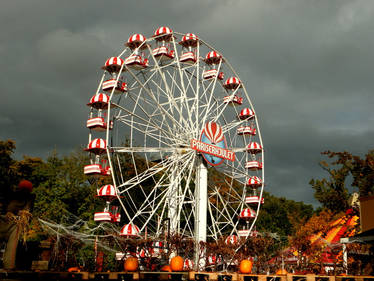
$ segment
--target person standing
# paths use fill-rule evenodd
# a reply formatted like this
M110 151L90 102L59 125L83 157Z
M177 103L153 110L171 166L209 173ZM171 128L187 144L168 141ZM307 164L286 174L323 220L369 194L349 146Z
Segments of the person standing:
M27 225L31 216L35 195L31 193L33 188L32 182L25 180L21 180L16 189L7 196L5 206L6 214L0 214L0 241L2 240L6 242L6 246L3 258L3 266L5 270L11 270L15 269L16 263L16 255L19 238L21 233Z

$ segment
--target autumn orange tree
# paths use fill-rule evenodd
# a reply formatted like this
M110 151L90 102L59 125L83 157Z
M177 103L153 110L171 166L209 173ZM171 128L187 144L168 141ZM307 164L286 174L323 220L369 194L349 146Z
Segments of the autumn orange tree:
M308 262L321 260L321 256L323 251L324 245L320 243L315 243L312 239L314 235L319 235L323 236L326 235L330 227L330 224L334 214L330 211L325 209L318 214L314 214L305 224L300 227L292 237L290 237L290 243L297 254L298 258L299 268L307 268L309 263Z

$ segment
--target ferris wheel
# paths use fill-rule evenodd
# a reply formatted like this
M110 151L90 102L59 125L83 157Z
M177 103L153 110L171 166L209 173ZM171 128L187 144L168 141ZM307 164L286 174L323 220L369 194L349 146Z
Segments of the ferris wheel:
M172 31L169 27L159 27L149 39L140 34L131 35L125 43L123 51L115 57L108 58L103 67L104 71L95 94L89 102L90 114L87 125L90 130L87 149L91 156L91 162L84 170L86 175L111 177L113 185L101 187L97 194L107 200L105 211L95 214L95 221L121 222L123 226L121 234L130 237L145 235L157 238L168 228L169 232L200 241L216 240L228 236L249 237L263 201L262 195L264 184L264 157L262 140L257 116L243 82L223 55L193 33L184 34ZM122 210L121 216L110 208L113 197L117 197Z

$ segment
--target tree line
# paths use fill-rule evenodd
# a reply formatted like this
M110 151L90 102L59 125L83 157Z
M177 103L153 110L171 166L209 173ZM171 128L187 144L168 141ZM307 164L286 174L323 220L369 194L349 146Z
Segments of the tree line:
M322 222L321 218L325 218L324 227L335 217L339 216L349 208L353 192L357 192L362 196L374 195L374 150L370 150L363 158L347 152L338 152L326 151L321 154L328 159L320 162L321 168L327 172L327 177L322 179L311 179L310 184L314 191L315 198L320 202L321 206L315 210L311 205L281 197L277 197L264 191L265 202L262 207L257 223L257 230L261 233L277 234L277 238L267 238L273 242L262 242L266 247L262 250L263 260L269 260L291 244L302 246L305 252L311 251L311 245L307 241L306 237L321 231ZM83 168L89 161L87 154L82 149L78 149L67 155L60 156L57 151L52 151L46 159L35 157L25 156L20 160L13 159L17 144L12 140L0 140L0 200L4 200L9 192L15 189L20 180L26 179L32 182L34 187L33 192L36 196L33 213L33 220L28 234L29 240L40 241L46 238L46 234L38 223L38 218L59 223L64 219L64 214L71 214L84 220L93 223L93 214L104 207L102 200L95 197L98 182L91 184L88 177L83 174ZM254 245L248 244L246 250L250 249ZM316 228L316 221L320 222ZM262 244L257 241L257 245Z

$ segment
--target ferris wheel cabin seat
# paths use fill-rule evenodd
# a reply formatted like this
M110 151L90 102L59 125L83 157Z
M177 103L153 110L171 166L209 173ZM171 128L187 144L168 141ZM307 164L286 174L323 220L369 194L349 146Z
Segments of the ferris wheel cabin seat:
M262 197L260 201L260 197L255 195L253 196L246 196L245 201L247 202L245 203L252 204L257 204L259 203L264 204L264 198Z
M241 126L237 128L237 134L240 135L249 135L253 136L256 135L256 129L251 127L252 126Z
M126 83L116 79L109 79L105 81L104 81L102 85L102 90L106 92L112 92L114 88L114 93L117 94L119 94L126 93L128 89L127 90L127 85Z
M238 231L238 236L241 237L257 237L259 232L255 230L251 231L248 229L242 229Z
M243 101L243 98L236 95L231 95L229 96L225 96L224 99L224 103L231 105L242 105Z
M167 61L173 59L174 59L175 55L173 50L169 50L166 46L160 46L162 47L158 47L154 49L153 49L152 53L154 57L161 61Z
M261 163L258 161L247 161L245 165L245 169L246 167L247 169L255 171L256 170L261 170L262 168L262 163Z
M204 80L209 80L217 78L219 80L223 80L224 78L224 73L222 72L218 72L218 70L216 69L212 69L208 70L205 70L202 75Z
M186 52L181 55L179 61L180 59L180 62L187 64L195 64L197 60L196 57L195 53L191 51L187 52Z
M89 129L94 130L92 131L104 132L107 130L108 126L103 117L95 117L87 120L87 122L86 127ZM109 130L112 130L113 128L113 123L111 120L110 123Z
M144 59L139 55L133 54L126 58L125 60L125 64L128 68L136 70L142 70L148 67L149 65L149 60L145 58Z

